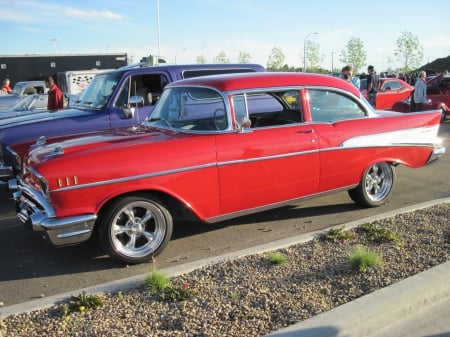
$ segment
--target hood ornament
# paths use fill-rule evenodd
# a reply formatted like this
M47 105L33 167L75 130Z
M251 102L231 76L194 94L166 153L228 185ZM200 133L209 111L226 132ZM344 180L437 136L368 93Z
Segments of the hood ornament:
M44 136L40 136L37 140L35 144L31 145L31 149L34 149L38 147L46 145L46 137Z

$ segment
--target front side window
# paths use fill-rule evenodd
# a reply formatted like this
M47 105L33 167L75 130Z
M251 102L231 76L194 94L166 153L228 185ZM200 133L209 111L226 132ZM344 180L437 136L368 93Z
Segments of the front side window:
M114 105L118 108L128 107L129 98L132 96L139 96L142 100L142 106L150 106L156 104L160 97L165 85L167 85L168 81L165 75L161 74L141 74L132 76L131 76L124 82Z
M229 123L223 96L216 91L209 88L189 87L176 87L174 88L166 89L146 122L146 125L189 131L207 131L224 130L228 128Z

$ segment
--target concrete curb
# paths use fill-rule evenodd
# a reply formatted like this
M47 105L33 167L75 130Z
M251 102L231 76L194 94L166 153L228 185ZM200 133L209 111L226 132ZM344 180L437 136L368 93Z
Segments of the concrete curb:
M147 275L143 274L128 278L114 281L90 287L55 295L40 299L33 300L18 304L0 308L0 319L16 314L34 311L49 307L67 300L71 295L78 294L84 291L90 294L98 294L134 288L142 284ZM316 237L316 236L329 230L329 228L325 229L280 240L219 256L196 261L177 266L161 269L160 272L167 276L172 277L187 273L199 268L226 260L239 258L248 255L261 253L284 248L309 241ZM344 223L333 227L338 227L345 225L346 229L350 229L365 223L371 222L394 216L397 214L410 212L442 203L450 202L450 196L448 197L434 200L403 208L354 221L348 223ZM434 286L427 285L429 291L433 291ZM421 291L424 286L422 284Z

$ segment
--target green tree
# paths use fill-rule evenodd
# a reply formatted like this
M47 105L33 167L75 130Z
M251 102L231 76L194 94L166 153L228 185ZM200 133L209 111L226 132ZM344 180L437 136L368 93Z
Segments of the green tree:
M196 62L198 64L205 64L206 62L206 57L205 59L204 55L199 55L198 57L197 55Z
M246 52L239 52L238 58L238 62L241 63L249 63L251 58L250 54Z
M280 47L273 47L266 66L268 71L281 71L284 63L285 61L285 56L283 52Z
M359 71L366 62L366 58L367 58L362 41L358 38L352 37L349 41L346 46L341 52L340 61L345 64L352 65L355 74L359 72Z
M322 58L320 55L320 48L319 44L313 41L309 40L307 40L305 46L306 67L305 72L308 68L311 72L317 72L317 69L319 69L321 60Z
M397 47L394 52L400 62L401 61L403 63L403 67L399 69L402 72L406 73L412 70L419 68L424 56L423 52L423 48L420 43L418 37L414 35L410 32L404 31L401 35L397 40Z
M230 61L228 57L227 57L225 52L223 51L221 51L215 58L215 63L220 63L224 64L226 63L230 63Z

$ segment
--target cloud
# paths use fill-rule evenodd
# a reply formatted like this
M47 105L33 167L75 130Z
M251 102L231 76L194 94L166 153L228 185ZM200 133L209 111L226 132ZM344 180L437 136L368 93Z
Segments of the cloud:
M104 9L100 11L96 10L84 10L73 8L63 8L63 12L66 16L79 19L100 19L115 20L119 21L125 19L122 15L115 13L109 10Z
M9 2L7 6L2 6L4 1L0 0L0 20L4 21L21 22L26 22L30 23L39 22L46 18L51 17L55 20L75 19L96 20L108 20L121 21L126 18L122 15L107 9L80 9L73 7L69 7L51 3L32 1L34 0L24 0L19 3Z

